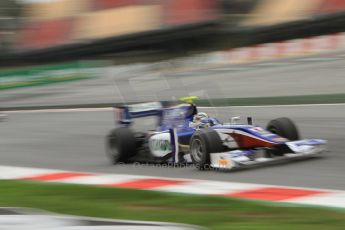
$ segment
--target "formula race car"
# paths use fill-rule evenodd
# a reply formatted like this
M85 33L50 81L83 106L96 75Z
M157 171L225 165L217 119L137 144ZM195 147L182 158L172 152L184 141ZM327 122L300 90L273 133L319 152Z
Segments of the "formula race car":
M141 162L166 163L178 164L185 163L192 163L199 169L216 168L231 169L277 161L314 156L326 150L326 140L315 139L300 140L298 131L294 123L288 118L278 118L270 121L265 129L252 124L252 118L247 118L247 124L238 123L238 117L233 117L230 123L222 123L218 119L210 117L205 113L199 112L194 102L197 97L187 97L181 99L184 103L174 105L164 102L155 102L130 105L115 108L117 128L113 129L106 138L106 148L107 154L113 164L136 161ZM157 118L156 129L145 132L136 132L131 129L134 119L140 118L153 116Z

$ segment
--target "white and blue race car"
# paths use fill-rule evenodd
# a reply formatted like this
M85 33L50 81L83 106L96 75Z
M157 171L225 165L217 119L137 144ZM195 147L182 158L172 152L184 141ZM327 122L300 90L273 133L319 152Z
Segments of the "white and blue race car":
M203 113L199 113L197 107L193 102L195 97L182 98L185 103L174 105L163 102L155 102L130 105L115 108L118 127L112 130L106 139L106 151L112 163L140 161L141 162L166 163L178 164L185 163L192 163L199 169L215 168L226 169L231 169L272 162L313 156L326 151L326 140L315 139L300 140L298 131L294 123L288 118L278 118L270 121L265 129L252 124L252 119L248 117L248 124L238 123L236 117L229 123L223 123L214 118L209 117ZM156 129L145 132L135 132L132 128L133 119L141 118L155 115L157 122Z

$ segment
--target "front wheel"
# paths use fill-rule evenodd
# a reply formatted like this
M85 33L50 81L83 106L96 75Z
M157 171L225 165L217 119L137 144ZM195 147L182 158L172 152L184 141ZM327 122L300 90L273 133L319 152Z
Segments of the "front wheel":
M283 118L278 118L273 120L269 122L267 126L267 130L282 137L289 139L291 141L299 140L300 139L297 127L296 126L292 120L288 118L282 117ZM267 150L267 155L271 157L276 156L281 156L285 154L286 153L291 151L285 144L274 149L271 149Z
M280 118L278 118L270 121L268 124L266 129L271 132L280 136L288 139L292 141L298 140L300 139L298 130L296 126L292 120L288 118L284 117Z

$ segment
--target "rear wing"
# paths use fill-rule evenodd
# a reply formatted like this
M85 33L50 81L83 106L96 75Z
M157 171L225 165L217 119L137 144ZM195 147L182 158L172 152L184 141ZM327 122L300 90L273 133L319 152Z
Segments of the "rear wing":
M133 119L137 118L141 118L151 116L158 116L160 117L162 113L162 109L164 108L164 103L162 102L151 102L147 103L143 103L130 105L127 105L119 107L115 107L115 111L116 115L117 123L128 126L131 124Z

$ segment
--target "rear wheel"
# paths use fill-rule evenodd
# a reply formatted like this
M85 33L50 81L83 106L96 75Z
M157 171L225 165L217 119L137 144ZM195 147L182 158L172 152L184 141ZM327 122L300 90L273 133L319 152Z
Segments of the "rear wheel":
M107 136L106 141L106 150L108 157L109 157L112 164L116 164L120 162L128 162L129 159L135 155L137 151L136 144L136 139L134 135L130 129L123 127L119 128L117 128L111 131L111 133Z
M222 152L224 150L221 139L220 138L217 132L211 129L202 129L197 131L196 131L191 138L190 143L190 152L192 160L195 165L198 169L202 170L210 168L210 153Z
M300 139L298 130L296 126L292 120L288 118L284 117L280 118L278 118L273 120L269 122L267 126L267 130L280 136L288 139L292 141Z

